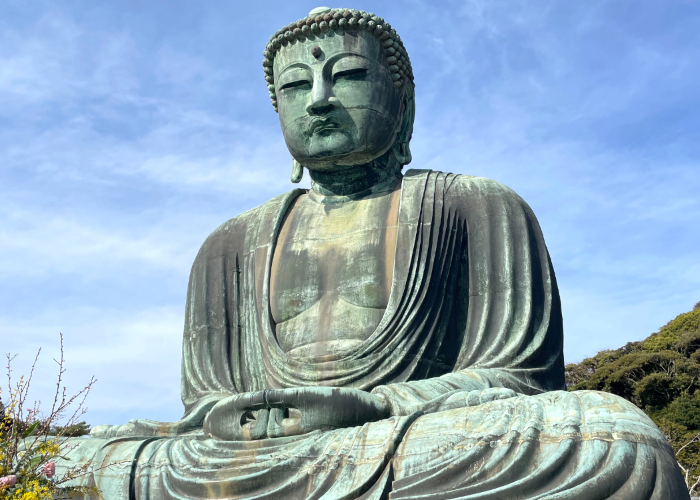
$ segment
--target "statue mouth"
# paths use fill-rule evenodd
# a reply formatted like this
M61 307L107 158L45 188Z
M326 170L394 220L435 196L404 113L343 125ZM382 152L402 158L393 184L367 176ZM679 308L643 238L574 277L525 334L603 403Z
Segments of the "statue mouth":
M318 134L322 134L327 133L333 130L340 129L340 125L329 118L314 118L310 123L308 128L309 132L309 135Z

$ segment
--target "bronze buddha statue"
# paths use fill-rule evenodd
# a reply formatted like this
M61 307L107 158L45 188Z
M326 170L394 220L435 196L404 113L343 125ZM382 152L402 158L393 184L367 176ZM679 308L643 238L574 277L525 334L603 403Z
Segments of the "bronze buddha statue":
M71 460L91 460L95 472L84 480L99 486L105 499L218 498L245 499L472 499L683 500L689 496L669 445L654 424L634 405L609 393L565 391L561 305L554 272L538 222L530 207L512 190L490 179L424 170L407 170L414 117L413 69L400 37L383 19L359 10L318 8L307 17L276 32L265 50L264 73L293 163L293 180L298 181L306 168L312 180L312 190L295 189L224 223L205 240L192 267L187 295L182 362L183 420L171 423L136 420L121 426L97 426L89 439L76 440Z

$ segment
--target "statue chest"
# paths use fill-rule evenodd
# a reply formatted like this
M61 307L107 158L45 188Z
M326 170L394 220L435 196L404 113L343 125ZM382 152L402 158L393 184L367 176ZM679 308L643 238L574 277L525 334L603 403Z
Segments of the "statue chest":
M367 338L374 332L387 306L392 283L400 189L382 195L362 200L331 204L321 204L306 195L301 196L290 209L282 225L273 257L270 281L270 304L278 341L283 350L293 357L323 359L340 355Z

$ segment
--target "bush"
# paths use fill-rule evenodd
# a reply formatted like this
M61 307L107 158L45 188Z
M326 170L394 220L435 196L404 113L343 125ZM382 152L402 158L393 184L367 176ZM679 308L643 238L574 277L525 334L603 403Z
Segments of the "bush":
M69 425L63 426L54 426L51 430L51 434L56 435L61 435L67 437L79 437L89 435L90 431L90 427L85 421L81 421L81 422Z
M680 315L661 328L657 333L653 334L643 342L644 349L651 352L668 348L679 341L683 333L689 332L693 333L700 332L700 307L687 313Z
M691 494L700 492L700 301L691 311L680 315L643 341L629 343L617 350L605 350L576 364L568 364L565 371L567 390L601 390L615 394L632 402L648 414L664 433L676 453L676 457L684 473Z
M670 421L683 426L690 431L696 431L700 430L700 393L697 392L692 396L685 394L671 402L666 409L663 416Z
M667 373L651 373L635 384L635 393L642 408L657 408L667 406L673 399L673 379Z
M91 466L90 462L70 468L62 477L55 477L55 460L63 456L72 448L66 437L73 435L83 435L89 428L85 422L78 422L77 418L85 413L83 402L93 384L94 378L76 395L67 397L65 387L61 388L62 378L64 373L63 340L61 335L61 355L58 364L58 380L54 400L48 415L42 415L37 402L29 408L27 398L32 376L39 354L38 352L27 379L22 377L13 385L11 364L14 358L7 354L7 372L9 392L4 402L0 398L0 500L43 500L99 494L97 488L81 487L70 487L65 484L86 474ZM66 417L68 421L62 426L55 425ZM74 412L68 413L72 407Z

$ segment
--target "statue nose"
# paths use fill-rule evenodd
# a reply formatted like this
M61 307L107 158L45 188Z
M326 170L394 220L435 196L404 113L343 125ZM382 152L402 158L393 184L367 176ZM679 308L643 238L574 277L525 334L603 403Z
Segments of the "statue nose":
M337 98L331 96L331 97L315 100L310 103L306 108L307 113L311 115L320 115L328 113L339 106L339 102Z
M311 115L320 115L325 114L333 110L333 106L326 101L324 102L315 102L308 105L306 109L307 113Z
M309 115L316 115L325 114L331 111L340 104L337 98L332 95L328 86L321 84L315 84L312 90L310 103L307 105L306 110Z

